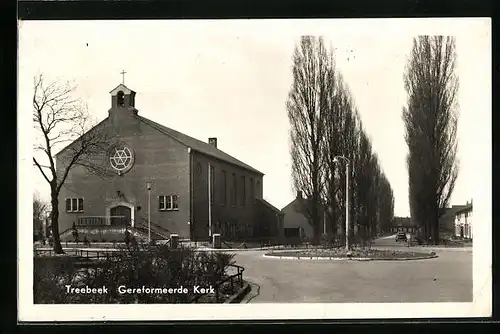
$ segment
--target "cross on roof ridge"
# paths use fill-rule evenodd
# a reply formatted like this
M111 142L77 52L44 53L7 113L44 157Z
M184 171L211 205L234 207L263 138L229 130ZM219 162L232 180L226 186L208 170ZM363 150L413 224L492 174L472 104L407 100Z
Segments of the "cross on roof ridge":
M125 83L124 82L125 78L125 74L128 72L125 72L123 69L122 72L119 73L122 74L122 82L123 86Z

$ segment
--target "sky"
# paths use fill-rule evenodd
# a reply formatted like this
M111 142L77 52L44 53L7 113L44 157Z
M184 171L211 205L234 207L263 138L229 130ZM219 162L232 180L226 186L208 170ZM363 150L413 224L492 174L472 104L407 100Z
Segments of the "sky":
M35 138L30 116L34 75L43 74L46 80L72 81L78 86L76 94L86 102L93 117L98 121L105 118L111 105L110 91L123 81L120 73L125 70L125 85L136 92L136 106L140 115L204 141L217 136L219 148L264 173L264 198L278 208L284 208L295 196L292 187L289 148L289 124L285 105L292 81L292 52L301 35L323 36L327 44L335 50L336 65L350 89L364 126L394 191L396 216L409 216L408 179L406 164L407 149L401 115L406 98L403 82L404 69L414 36L425 34L455 35L457 52L457 72L460 82L458 101L460 115L458 133L460 172L450 204L462 204L474 197L476 180L481 176L481 163L488 152L477 150L491 133L491 32L489 19L469 19L287 20L145 21L19 21L18 115L27 119L18 126L24 127L26 138ZM49 185L34 168L31 179L35 189L45 201L49 199ZM31 157L23 156L24 161L32 161Z

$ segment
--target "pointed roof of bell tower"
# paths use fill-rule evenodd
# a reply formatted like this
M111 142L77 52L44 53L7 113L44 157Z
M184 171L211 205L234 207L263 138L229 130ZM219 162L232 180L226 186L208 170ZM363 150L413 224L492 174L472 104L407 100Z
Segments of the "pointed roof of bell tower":
M110 91L111 97L111 107L114 108L118 107L119 108L123 107L128 108L133 108L137 114L137 110L135 108L135 98L136 92L128 88L123 82L117 86L112 90Z
M131 93L135 93L135 92L123 84L120 84L112 90L111 89L110 93L112 96L117 95L118 92L121 91L126 95L130 95Z

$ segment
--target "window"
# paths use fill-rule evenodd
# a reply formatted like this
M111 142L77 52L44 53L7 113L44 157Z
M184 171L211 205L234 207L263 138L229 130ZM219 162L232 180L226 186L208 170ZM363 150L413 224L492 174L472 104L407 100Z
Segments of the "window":
M254 197L254 179L252 178L250 178L250 197L253 201Z
M164 196L159 196L159 210L165 210L166 206L165 204L166 200L166 197Z
M242 176L241 179L241 186L242 190L241 205L244 206L245 206L246 198L246 180L245 176Z
M233 177L231 198L231 203L233 206L236 205L237 201L237 180L236 175L234 172L232 175Z
M226 171L223 170L222 172L221 187L221 205L226 205L227 197L227 186Z
M257 197L260 198L261 196L261 190L260 181L257 181L257 187L256 191L257 193Z
M83 212L84 208L84 203L83 198L67 198L66 201L66 212Z
M176 195L169 195L165 196L159 196L159 210L162 211L167 211L178 210L178 196Z
M215 171L214 166L210 165L209 172L210 170L210 203L212 206L214 202L214 198L215 180Z

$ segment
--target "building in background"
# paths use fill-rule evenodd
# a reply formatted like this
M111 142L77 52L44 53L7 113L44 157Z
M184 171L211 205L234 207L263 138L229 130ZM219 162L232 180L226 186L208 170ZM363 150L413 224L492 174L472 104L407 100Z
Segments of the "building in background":
M304 211L304 199L301 191L298 191L296 197L287 205L281 210L284 214L284 235L286 240L303 240L305 241L313 239L313 228L306 215Z
M306 207L308 199L303 197L302 191L297 191L296 197L287 205L281 210L284 214L284 231L285 241L290 242L295 240L306 241L311 241L314 236L314 230L306 211ZM326 209L320 206L319 211L320 216L322 217L320 229L320 234L329 238L331 238L333 234L333 227L328 222ZM343 225L341 226L337 226L337 230L335 234L337 237L343 234ZM354 233L356 233L358 229L357 225L353 224Z
M455 236L455 217L457 212L465 208L467 205L453 205L450 207L444 209L442 214L439 219L440 237L446 239L448 239Z
M459 210L455 214L455 236L461 238L469 239L473 239L473 222L472 218L473 208L472 200L466 204L465 207Z
M391 232L396 233L401 232L414 234L418 232L418 227L414 221L409 217L394 217L393 224L391 228Z
M472 235L471 219L472 213L472 202L468 202L464 205L453 205L447 208L444 208L439 219L439 230L440 238L447 239L454 237L460 237L463 228L463 235L468 238L467 235ZM417 231L417 224L407 217L395 217L391 232L405 232L410 231L411 234Z

